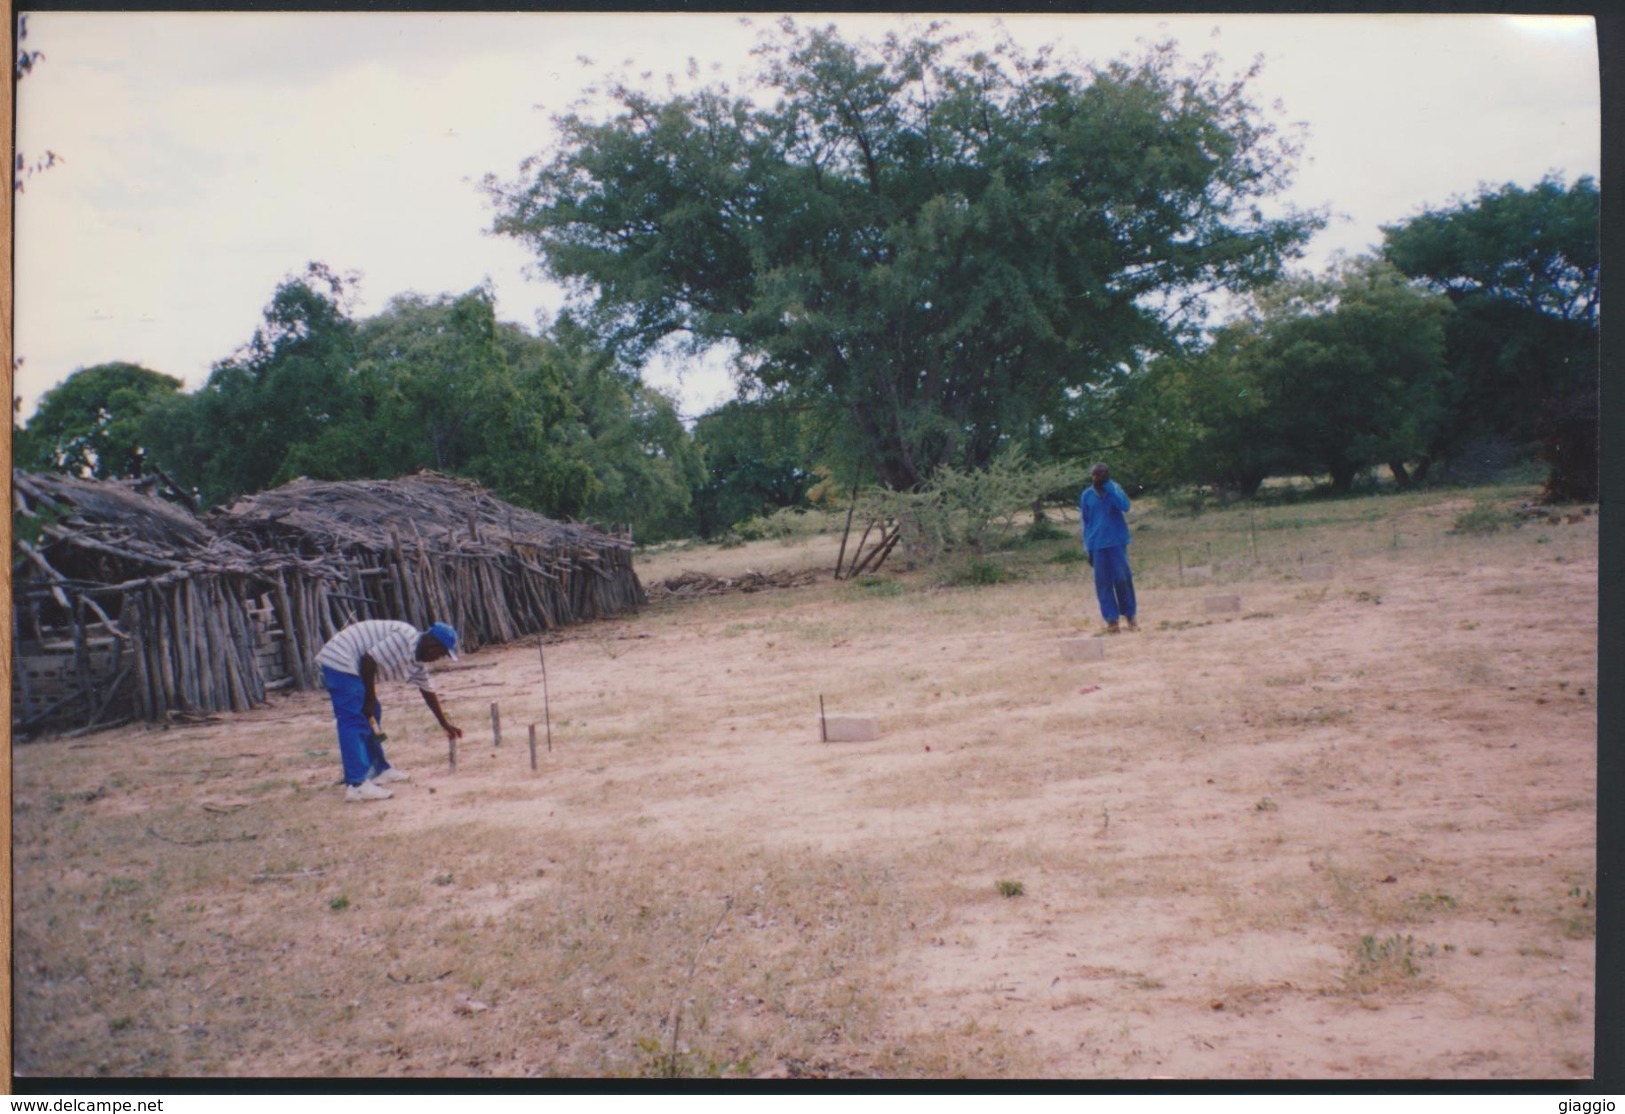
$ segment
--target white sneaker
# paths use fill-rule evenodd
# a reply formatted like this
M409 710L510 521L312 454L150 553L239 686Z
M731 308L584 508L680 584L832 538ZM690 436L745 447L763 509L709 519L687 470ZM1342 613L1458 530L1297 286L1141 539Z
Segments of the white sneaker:
M383 785L410 780L410 774L393 767L391 767L369 779L372 783Z
M348 786L344 798L346 803L387 799L393 796L392 792L367 780L358 786Z

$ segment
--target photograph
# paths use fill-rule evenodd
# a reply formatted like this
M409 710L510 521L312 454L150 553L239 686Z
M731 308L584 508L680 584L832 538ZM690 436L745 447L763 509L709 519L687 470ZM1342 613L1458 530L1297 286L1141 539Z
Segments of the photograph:
M617 1086L755 1089L970 1084L1161 1090L1461 1085L1574 1095L1618 1068L1598 1041L1600 358L1603 124L1598 18L1567 13L33 10L14 15L10 848L13 1089L197 1089Z

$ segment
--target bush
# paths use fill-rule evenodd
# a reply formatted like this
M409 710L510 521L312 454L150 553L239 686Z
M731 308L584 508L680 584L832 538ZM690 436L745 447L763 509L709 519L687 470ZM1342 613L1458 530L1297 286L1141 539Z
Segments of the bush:
M1469 510L1459 515L1455 520L1452 532L1460 534L1485 535L1497 532L1507 519L1505 512L1496 508L1491 502L1479 501Z
M1071 532L1057 526L1047 518L1034 520L1027 528L1023 536L1026 543L1031 544L1052 541L1071 536Z
M860 500L858 519L896 522L902 529L902 552L911 563L934 565L951 556L981 557L1012 531L1017 517L1031 512L1033 501L1047 491L1083 482L1076 464L1032 465L1018 448L1001 453L985 470L940 469L923 489L913 492L872 490Z
M957 585L990 586L1016 579L1017 575L1002 565L982 558L973 558L954 571L949 582Z

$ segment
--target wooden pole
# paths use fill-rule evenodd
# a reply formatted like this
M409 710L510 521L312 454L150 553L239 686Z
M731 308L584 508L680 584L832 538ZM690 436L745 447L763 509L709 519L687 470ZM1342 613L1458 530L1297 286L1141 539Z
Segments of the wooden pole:
M501 741L501 735L499 707L497 702L492 702L490 706L490 711L494 744L495 747L500 747Z
M452 773L456 773L457 759L457 745L455 736L448 734L449 754L449 766Z
M827 727L825 713L824 700L821 693L819 697L820 705L820 719L821 741L827 743Z
M536 738L536 731L534 723L529 725L528 733L529 739L529 746L530 768L534 773L537 769Z
M1178 562L1178 575L1179 583L1183 586L1183 572L1182 549L1176 546L1176 558Z
M544 717L546 725L546 735L548 754L552 752L550 717L550 704L546 669L545 664L545 651L542 643L539 638L538 646L541 665L544 694Z
M849 510L835 567L835 579L841 579L841 570L847 543L851 532L852 521L855 511L859 480L861 475L861 467L855 475Z

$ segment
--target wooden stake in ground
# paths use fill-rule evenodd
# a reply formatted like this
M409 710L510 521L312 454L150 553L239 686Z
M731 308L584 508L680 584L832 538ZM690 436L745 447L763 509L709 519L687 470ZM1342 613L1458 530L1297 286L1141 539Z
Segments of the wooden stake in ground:
M827 731L827 723L825 713L824 700L821 693L819 697L820 703L820 722L821 742L828 742Z
M456 736L448 734L449 752L449 763L450 771L455 773L457 762L457 751Z
M536 733L534 724L530 724L528 732L529 742L530 767L533 772L537 771L536 741Z
M550 701L549 703L547 676L545 664L545 650L541 641L539 639L538 646L544 692L544 720L546 728L547 753L551 753Z
M491 702L490 709L494 746L500 747L501 736L499 706L497 702Z

